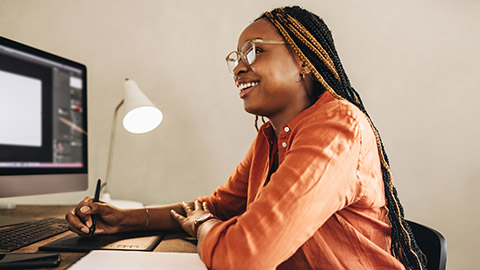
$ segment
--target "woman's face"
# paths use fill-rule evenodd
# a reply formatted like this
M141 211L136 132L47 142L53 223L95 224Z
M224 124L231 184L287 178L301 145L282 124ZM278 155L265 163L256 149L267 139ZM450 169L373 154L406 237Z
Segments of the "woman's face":
M289 51L286 45L256 43L256 59L249 67L242 61L233 69L235 83L240 91L240 96L244 102L244 107L247 112L258 115L267 117L271 120L277 119L290 119L306 108L311 105L311 87L307 87L304 80L301 79L300 75L302 71L302 63L299 58ZM247 40L260 39L267 41L283 41L282 37L277 31L275 27L266 19L260 19L248 26L241 34L238 41L238 49L240 50ZM254 85L250 87L243 89L247 84Z

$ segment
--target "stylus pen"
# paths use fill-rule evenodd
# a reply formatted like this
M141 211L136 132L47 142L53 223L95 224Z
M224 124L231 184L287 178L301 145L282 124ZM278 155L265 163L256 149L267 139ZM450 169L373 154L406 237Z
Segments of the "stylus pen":
M98 179L97 182L95 193L94 197L93 202L98 202L99 200L100 191L101 187L101 179ZM94 233L96 226L96 214L92 215L92 225L90 228L89 233L89 237L92 237Z

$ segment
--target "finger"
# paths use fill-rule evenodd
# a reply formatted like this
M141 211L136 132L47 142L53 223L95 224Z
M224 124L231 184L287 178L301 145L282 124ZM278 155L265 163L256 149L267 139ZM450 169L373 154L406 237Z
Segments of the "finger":
M69 229L74 232L78 234L82 234L82 232L87 233L88 233L88 227L84 224L81 221L75 214L73 209L72 208L71 212L67 213L65 217L67 221L69 224Z
M206 211L211 212L209 208L208 209L208 205L207 202L203 202L202 205L203 203L203 209Z
M79 229L82 227L86 226L85 225L82 220L78 217L74 211L76 210L74 209L73 208L70 212L65 215L65 218L69 224L71 224L75 227Z
M82 204L80 203L85 203L85 204L90 202L93 201L93 197L91 196L87 196L79 203Z
M92 197L87 197L79 203L75 208L74 210L75 214L76 215L83 221L85 221L86 218L89 214L85 212L84 206L89 204L93 200ZM82 212L80 209L82 209L83 208Z
M103 214L103 212L105 212L106 207L103 207L104 205L100 203L96 203L91 201L86 204L82 206L78 209L77 214L87 227L91 227L92 225L92 215L97 214Z
M81 231L79 231L75 228L69 225L68 228L68 229L74 233L75 233L79 236L86 236L87 234Z
M78 229L71 224L69 222L68 226L69 230L75 233L80 234L81 234L81 230Z
M86 212L83 212L90 215L97 214L102 214L104 213L106 208L103 206L107 205L102 203L96 202L91 202L83 208L85 208Z
M201 203L197 200L195 200L194 203L195 210L203 210L202 207Z
M192 211L191 207L184 201L183 200L181 204L182 206L185 211L185 212L189 212Z
M91 214L91 207L87 205L83 205L79 210L77 214L79 217L87 227L90 227L92 223Z
M185 218L185 217L179 214L174 210L172 209L170 212L173 219L177 221L178 223L182 223L182 222Z
M84 207L84 213L89 215L85 222L86 226L90 228L92 225L93 221L92 217L93 215L97 216L97 221L103 217L112 214L112 212L109 203L104 203L92 202L85 206Z

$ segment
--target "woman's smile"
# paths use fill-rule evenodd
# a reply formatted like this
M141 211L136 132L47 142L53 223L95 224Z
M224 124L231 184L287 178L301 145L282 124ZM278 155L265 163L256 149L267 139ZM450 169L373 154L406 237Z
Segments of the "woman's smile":
M259 81L253 81L255 82L241 83L237 85L239 86L237 86L240 91L239 95L241 99L246 98L246 97L253 89L254 88L259 84Z

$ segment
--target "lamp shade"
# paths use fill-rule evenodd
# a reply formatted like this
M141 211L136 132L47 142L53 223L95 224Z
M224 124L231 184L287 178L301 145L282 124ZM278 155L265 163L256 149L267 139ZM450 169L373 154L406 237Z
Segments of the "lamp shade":
M125 111L126 113L123 119L123 125L126 130L132 133L145 133L153 130L163 121L163 114L145 95L134 81L127 78L124 83L125 96L124 101Z

